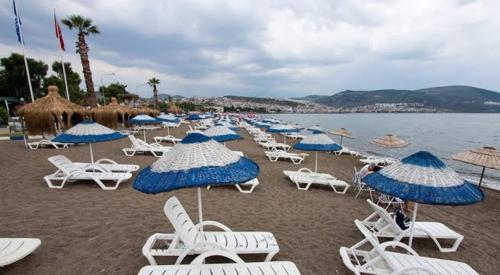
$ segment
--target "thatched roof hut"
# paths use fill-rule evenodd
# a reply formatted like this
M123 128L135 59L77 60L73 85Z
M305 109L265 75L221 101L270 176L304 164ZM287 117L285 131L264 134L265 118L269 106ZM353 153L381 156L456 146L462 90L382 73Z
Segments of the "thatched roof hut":
M145 114L156 117L157 116L161 113L157 110L147 107L143 107L135 109L137 115L138 114Z
M33 134L48 133L56 133L58 129L68 129L82 120L87 112L85 108L66 99L60 96L58 90L57 86L49 86L47 95L45 97L38 99L34 102L25 105L18 110L19 114L25 121L28 132Z
M113 98L112 96L110 104L92 110L92 114L95 121L108 127L117 128L121 124L126 122L131 116L136 114L136 110L119 104L114 96Z
M171 104L168 109L168 112L174 114L179 114L183 112L182 109L181 109L175 104Z

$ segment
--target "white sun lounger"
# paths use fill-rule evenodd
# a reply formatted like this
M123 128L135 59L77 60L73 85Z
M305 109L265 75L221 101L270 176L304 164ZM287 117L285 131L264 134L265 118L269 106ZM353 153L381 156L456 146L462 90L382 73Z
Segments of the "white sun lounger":
M173 196L165 202L164 211L167 217L175 229L175 233L156 233L149 237L142 249L143 254L148 260L151 265L157 265L156 261L154 257L161 256L167 256L176 257L188 254L201 254L219 247L229 250L237 254L267 254L265 261L269 261L280 251L276 240L273 234L269 232L233 232L226 226L218 222L212 221L203 221L203 226L210 226L217 227L224 231L208 231L204 230L202 235L199 229L201 224L195 225L177 198ZM166 244L168 248L155 248L156 243Z
M458 233L441 223L437 222L415 222L413 236L413 238L429 238L433 240L441 252L455 252L465 236ZM397 224L391 214L380 206L375 204L371 200L367 200L368 204L376 211L361 222L377 237L382 238L390 238L397 242L398 242L403 238L410 236L410 229L402 230ZM439 241L447 240L453 242L451 246L446 247Z
M291 147L288 145L284 143L280 143L272 141L268 141L270 142L259 142L258 144L267 150L282 150L286 151L290 150Z
M237 184L235 184L236 188L242 193L248 194L253 192L254 189L260 184L257 178L256 178L249 181L243 183ZM211 190L209 189L213 186L207 186L207 190ZM248 189L244 189L241 187L248 187Z
M369 156L363 159L360 159L360 162L364 163L362 164L375 165L389 165L397 161L396 159L392 158L386 158L373 156Z
M293 140L302 139L306 137L306 135L305 135L294 133L287 133L289 134L284 134L284 136L286 136L288 138L295 139Z
M41 240L34 238L0 238L0 267L6 266L22 259L30 254L38 248L41 244Z
M162 155L167 152L172 148L170 147L160 145L162 144L154 143L149 144L141 140L136 138L132 135L128 136L132 143L132 147L128 148L123 148L122 150L126 156L133 156L137 153L144 153L149 152L154 155L152 156L158 157L162 156Z
M56 149L65 149L69 148L70 145L74 145L75 144L67 143L55 142L47 139L43 139L41 140L30 142L25 141L25 143L26 147L32 150L35 150L39 148L43 148L52 147Z
M349 184L343 181L337 179L331 175L326 173L320 173L314 172L307 168L302 168L297 171L289 171L285 170L283 172L291 181L295 183L298 189L301 190L307 191L311 185L315 184L319 185L330 186L335 193L345 194L350 186ZM305 185L305 187L301 187L301 185ZM337 189L340 188L340 190Z
M356 151L354 151L345 146L342 146L342 149L337 151L334 151L335 155L340 155L345 154L349 155L358 156L360 155L360 153Z
M300 273L295 264L291 262L282 261L268 262L256 262L246 263L239 257L235 254L229 251L220 249L206 252L198 256L189 264L180 264L184 258L179 258L175 265L151 265L143 267L139 272L138 275L172 275L199 274L222 275L233 275L237 274L254 275L299 275ZM206 258L215 256L227 258L235 263L222 263L206 264L204 263Z
M275 150L273 151L266 151L264 152L265 154L271 162L275 162L279 160L280 159L288 160L292 161L293 164L300 164L304 161L306 156L308 156L308 154L303 153L297 154L299 153L292 153L281 150Z
M355 224L366 238L349 248L345 247L341 247L339 252L345 266L357 275L362 274L395 274L411 274L452 275L470 275L479 274L471 267L465 263L449 260L419 256L412 248L405 244L394 241L379 243L377 237L371 234L370 230L361 222L356 219ZM397 247L406 251L406 253L400 253L388 251L386 249ZM369 250L362 250L362 246L370 246L374 247Z
M124 164L119 164L114 161L110 159L100 159L94 162L94 166L90 163L77 162L73 162L65 156L61 155L51 156L52 162L65 163L69 162L81 169L88 172L92 172L94 168L98 169L102 169L109 172L134 172L140 169L140 165Z
M74 164L68 159L63 159L56 156L54 157L49 157L48 161L52 163L58 169L55 173L45 176L44 179L50 188L62 189L67 181L90 180L95 182L104 190L116 190L121 182L130 179L133 175L130 173L112 172L102 167L94 166L88 169L84 169ZM109 181L114 182L114 186L106 186L102 181ZM60 184L56 184L55 182L61 182ZM87 170L91 169L91 171Z
M174 144L175 144L183 139L177 138L171 135L166 135L168 136L160 136L154 137L155 142L159 143L162 142L170 142Z

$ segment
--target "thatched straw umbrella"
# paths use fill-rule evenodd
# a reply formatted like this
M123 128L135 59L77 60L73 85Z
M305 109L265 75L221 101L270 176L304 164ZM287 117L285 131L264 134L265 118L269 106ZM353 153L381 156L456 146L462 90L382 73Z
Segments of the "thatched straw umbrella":
M344 136L345 137L348 138L354 138L350 132L345 128L341 128L334 130L330 131L331 134L336 135L341 137L340 141L340 145L342 145Z
M120 124L124 123L128 120L130 116L136 114L136 112L134 109L118 104L116 97L112 97L110 104L98 108L93 110L92 113L95 121L108 127L117 128Z
M57 129L67 129L81 121L87 112L85 108L66 99L60 96L58 90L57 86L49 86L47 95L46 96L24 106L19 109L19 115L24 119L28 131L33 134L56 133Z
M384 147L387 149L392 148L400 148L405 147L409 145L409 142L399 138L395 135L391 134L386 135L382 137L376 138L371 142L374 144L379 146Z
M161 113L159 111L148 107L143 107L135 109L137 115L138 114L146 114L152 116L157 116Z
M479 187L480 187L486 168L497 169L495 170L500 170L500 151L498 151L493 147L481 147L483 148L473 149L468 151L462 152L452 155L452 159L459 161L483 167L481 175L479 182Z

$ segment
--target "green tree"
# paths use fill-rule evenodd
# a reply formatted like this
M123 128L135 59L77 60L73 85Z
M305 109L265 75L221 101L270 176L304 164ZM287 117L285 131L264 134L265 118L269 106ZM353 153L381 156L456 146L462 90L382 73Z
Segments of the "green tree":
M26 71L24 61L24 56L13 52L9 57L1 58L0 63L2 67L0 70L0 95L2 96L23 98L29 102L31 97L27 80ZM27 58L33 90L35 98L38 98L44 95L43 85L43 81L46 75L47 75L48 67L43 61Z
M65 67L66 75L68 86L68 91L70 96L70 100L75 103L79 104L83 104L85 93L81 90L80 86L81 80L79 74L73 71L70 63L65 62ZM49 85L54 85L58 86L60 95L66 98L64 83L64 78L62 69L61 62L57 61L53 62L51 67L55 74L45 78L44 83L44 90L46 90Z
M152 77L154 78L149 79L147 83L152 87L153 87L154 101L154 107L155 111L157 109L158 99L158 94L157 85L161 84L159 79Z
M111 97L113 97L117 98L117 100L121 102L122 101L130 96L130 93L126 91L127 85L119 83L120 82L114 82L116 83L112 83L107 86L100 86L99 88L99 92L106 98L106 102L110 102L111 101Z
M87 91L87 102L90 106L97 107L97 103L92 76L88 54L89 49L88 45L86 41L86 36L94 34L99 34L100 32L97 26L93 24L92 20L88 18L83 17L79 15L72 15L62 20L62 23L67 26L71 30L76 29L78 33L78 38L76 44L76 52L80 54L80 57L82 65L84 78Z

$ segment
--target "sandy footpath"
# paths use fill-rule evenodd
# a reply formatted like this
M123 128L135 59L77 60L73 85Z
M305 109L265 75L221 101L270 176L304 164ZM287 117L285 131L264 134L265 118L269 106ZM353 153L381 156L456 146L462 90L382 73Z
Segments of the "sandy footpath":
M51 155L62 154L75 161L89 161L89 145L80 145L67 150L41 149L34 151L26 150L22 141L0 141L0 237L36 237L42 239L42 245L35 253L20 261L0 269L0 274L134 274L148 262L142 255L141 248L148 237L155 232L174 232L172 227L161 209L167 198L173 195L177 196L195 221L197 217L196 190L189 189L155 195L147 195L136 191L131 187L132 181L124 182L117 191L103 191L96 184L89 182L68 183L62 190L49 189L42 178L56 169L46 160ZM242 151L260 165L259 185L252 194L241 194L233 187L221 187L203 191L204 218L224 223L234 230L272 231L277 237L281 251L273 260L286 260L295 262L302 274L351 274L343 265L338 252L340 246L351 246L362 238L352 221L357 218L362 219L371 213L365 197L355 199L352 189L345 195L339 195L328 189L314 187L307 191L300 191L283 175L282 171L314 166L314 153L301 165L280 161L272 164L265 157L263 151L243 129L239 131L246 139L228 143L228 147ZM486 201L474 205L456 207L423 205L419 208L418 219L443 222L466 237L456 253L440 253L431 240L416 240L414 247L420 255L444 258L467 262L481 274L500 274L500 192L485 191ZM120 149L130 145L128 138L117 141L95 144L94 149L96 159L106 157L122 163L138 164L145 168L157 159L151 155L130 157L124 156ZM349 156L334 156L320 152L319 171L330 172L338 178L350 182L357 160ZM166 134L166 130L148 133L149 143L155 135ZM186 127L171 131L178 137L182 137ZM264 256L242 257L248 261L264 260ZM161 259L160 263L173 263L172 259Z

